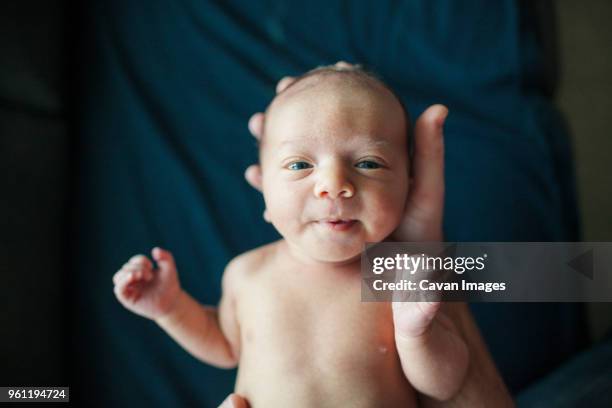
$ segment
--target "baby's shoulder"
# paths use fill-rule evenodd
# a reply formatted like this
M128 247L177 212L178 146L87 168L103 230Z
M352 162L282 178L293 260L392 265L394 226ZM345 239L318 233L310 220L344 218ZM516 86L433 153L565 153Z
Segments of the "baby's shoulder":
M226 266L223 277L223 286L230 285L233 287L241 282L247 281L257 276L259 272L266 268L274 257L280 241L278 241L254 249L239 255L232 259Z

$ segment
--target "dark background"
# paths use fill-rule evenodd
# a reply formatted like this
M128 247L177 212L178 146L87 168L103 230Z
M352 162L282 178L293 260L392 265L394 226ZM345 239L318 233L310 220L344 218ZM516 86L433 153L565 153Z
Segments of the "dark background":
M69 99L70 91L69 80L70 48L67 5L64 1L28 1L2 2L0 9L0 147L2 169L0 179L0 273L2 285L0 292L0 383L4 386L66 384L66 340L68 325L66 314L63 310L67 293L65 259L71 178L70 163Z
M75 136L71 130L74 74L79 68L79 57L70 51L79 37L70 4L64 1L50 0L42 2L30 1L3 2L0 8L0 149L1 156L0 243L0 329L0 385L69 385L67 369L70 352L67 302L70 292L68 262L71 219L74 211L70 200L74 178L72 147ZM612 53L609 48L612 43L612 3L605 0L581 2L563 0L555 2L559 38L560 84L557 101L567 116L574 139L584 241L612 241L612 162L608 157L612 148L612 116L608 113L612 106ZM591 304L591 327L596 339L610 326L610 304Z

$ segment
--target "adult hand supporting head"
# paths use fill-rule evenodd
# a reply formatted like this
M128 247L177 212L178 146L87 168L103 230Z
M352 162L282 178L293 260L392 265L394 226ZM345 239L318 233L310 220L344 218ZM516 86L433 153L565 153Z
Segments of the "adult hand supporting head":
M218 408L248 408L249 406L246 400L242 397L237 394L233 393L232 393L224 400Z

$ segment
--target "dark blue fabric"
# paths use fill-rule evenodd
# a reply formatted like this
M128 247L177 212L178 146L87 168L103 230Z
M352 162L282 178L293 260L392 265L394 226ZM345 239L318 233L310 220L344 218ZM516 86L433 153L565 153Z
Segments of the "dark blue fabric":
M447 157L446 236L451 241L575 240L577 235L571 156L561 118L537 87L539 71L525 58L524 47L538 47L531 36L523 36L520 9L515 1L318 1L298 2L268 1L170 1L98 0L89 2L82 19L80 61L79 184L75 234L76 342L74 399L96 406L216 406L232 388L234 372L215 369L193 359L151 322L127 312L113 297L111 276L132 255L159 245L174 251L182 284L199 302L217 304L223 267L233 256L279 237L262 219L263 201L243 180L243 170L257 158L255 145L246 128L249 115L266 107L278 78L339 60L363 63L381 75L402 96L414 118L431 103L440 102L450 107L446 136ZM583 332L582 319L578 305L544 304L482 304L472 308L507 383L516 391L558 364L579 346Z
M575 357L534 386L519 395L516 400L518 408L572 408L579 407L602 408L609 408L612 400L612 373L610 368L612 364L612 331L609 336L588 350Z

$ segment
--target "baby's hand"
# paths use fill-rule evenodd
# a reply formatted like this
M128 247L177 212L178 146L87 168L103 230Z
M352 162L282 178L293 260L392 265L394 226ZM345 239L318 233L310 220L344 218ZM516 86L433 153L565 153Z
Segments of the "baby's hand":
M156 320L170 312L178 299L181 289L175 264L172 253L157 247L152 250L152 256L158 264L159 268L155 270L151 261L145 255L137 255L133 257L113 276L114 292L118 300L129 310L141 316L151 319Z

